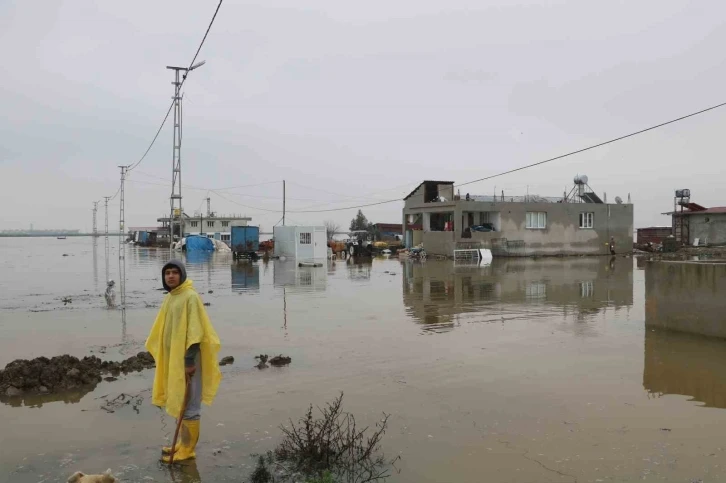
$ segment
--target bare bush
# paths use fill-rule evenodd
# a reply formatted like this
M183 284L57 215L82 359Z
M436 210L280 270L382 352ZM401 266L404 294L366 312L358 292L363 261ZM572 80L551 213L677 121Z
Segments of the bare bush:
M327 474L332 475L334 481L342 483L362 483L383 481L390 476L389 469L394 461L387 461L380 451L380 442L386 430L389 417L385 413L374 429L369 427L359 428L353 415L342 410L343 393L323 408L318 408L320 418L314 418L312 404L296 425L291 419L289 427L280 426L285 438L274 452L274 459L288 471L319 478ZM369 428L371 433L367 435Z
M332 240L335 234L339 231L340 227L340 225L334 221L330 220L328 220L324 222L324 224L326 229L326 233L327 239L328 241Z

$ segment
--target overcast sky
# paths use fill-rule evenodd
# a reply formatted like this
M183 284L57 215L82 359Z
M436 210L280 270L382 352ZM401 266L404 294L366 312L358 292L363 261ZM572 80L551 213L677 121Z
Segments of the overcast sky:
M300 210L337 208L403 197L424 178L464 182L548 158L726 101L726 63L724 59L726 3L659 0L633 2L474 0L321 1L225 0L200 57L208 63L191 74L185 85L183 167L185 212L198 211L209 189L264 183L269 184L209 194L214 212L247 214L265 230L280 220L282 180L287 180L289 223L320 224L329 218L347 227L356 210L327 213L293 213ZM92 202L117 192L120 164L133 164L143 154L162 119L174 90L166 65L188 65L216 7L217 0L128 0L121 2L0 0L0 195L2 229L67 227L90 230ZM636 227L670 223L661 213L671 208L674 188L691 188L692 200L707 206L726 205L722 184L726 107L623 142L461 189L465 192L556 195L571 187L573 175L586 173L595 192L634 200ZM126 190L126 226L152 225L169 210L172 133L169 122L148 157L131 175ZM402 202L363 209L372 222L400 222ZM112 227L118 224L118 198L110 206Z

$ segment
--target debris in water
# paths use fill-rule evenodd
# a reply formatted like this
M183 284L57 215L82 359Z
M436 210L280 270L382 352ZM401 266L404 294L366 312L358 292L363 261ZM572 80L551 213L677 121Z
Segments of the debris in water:
M209 290L208 293L211 294L213 293L213 290Z
M268 355L264 354L265 355L261 354L257 356L255 356L255 359L259 359L262 363L266 363L269 357Z
M72 303L72 298L69 296L65 296L67 297L62 297L61 300L64 304L65 305Z
M211 306L211 303L207 302L206 302L202 305L207 306Z
M220 366L224 366L226 365L233 364L234 362L234 357L230 356L225 356L227 357L223 357L219 363Z
M274 357L269 360L269 363L274 366L280 366L287 365L291 363L291 358L286 356L280 355Z
M62 256L64 257L68 257L69 255L64 253Z

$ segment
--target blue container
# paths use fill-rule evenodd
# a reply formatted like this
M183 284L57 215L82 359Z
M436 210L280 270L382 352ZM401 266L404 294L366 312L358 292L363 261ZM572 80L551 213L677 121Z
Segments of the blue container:
M233 226L231 229L231 248L234 253L243 253L256 252L259 248L259 227L253 226Z

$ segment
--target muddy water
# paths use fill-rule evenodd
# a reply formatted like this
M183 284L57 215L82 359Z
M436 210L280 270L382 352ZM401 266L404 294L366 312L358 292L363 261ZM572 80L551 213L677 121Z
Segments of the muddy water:
M271 449L279 437L278 424L301 415L310 403L320 405L344 391L344 407L366 423L374 423L384 411L392 416L382 449L391 457L401 455L390 482L448 482L723 481L723 434L726 429L726 343L644 330L643 273L630 258L592 258L496 261L489 267L461 266L449 262L403 263L397 260L337 261L319 269L297 268L292 263L240 264L223 254L188 258L189 272L223 341L222 355L234 355L235 365L222 367L224 377L215 406L205 409L197 461L172 472L156 463L160 445L173 434L172 422L149 403L153 371L131 374L87 392L0 401L0 481L17 482L64 481L73 471L100 472L109 467L126 481L242 481L249 472L255 454ZM125 324L118 311L104 309L105 269L103 240L80 239L0 239L0 367L14 359L66 353L120 359L140 351L161 299L159 271L169 252L127 247L128 309ZM253 369L255 353L285 353L294 359L288 368ZM117 252L112 248L111 278L117 279Z

